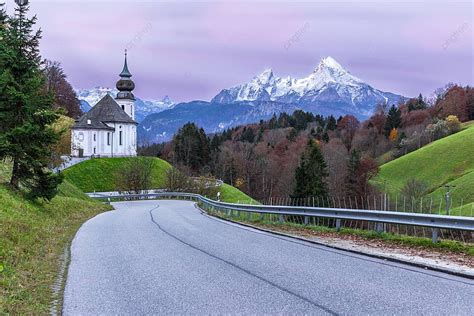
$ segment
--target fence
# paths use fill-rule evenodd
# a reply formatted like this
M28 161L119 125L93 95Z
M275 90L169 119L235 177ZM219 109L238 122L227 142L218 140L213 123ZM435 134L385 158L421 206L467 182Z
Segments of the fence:
M204 209L221 215L239 219L254 220L265 220L281 222L289 221L308 225L313 224L320 225L319 220L327 220L327 226L335 226L337 230L347 226L349 222L366 223L359 228L366 229L373 229L379 232L390 230L389 225L394 225L429 229L432 241L436 243L441 232L446 231L461 232L464 241L471 241L474 230L474 218L466 216L453 216L419 213L356 209L321 207L295 206L269 205L259 205L237 204L215 201L197 194L176 192L164 192L145 194L105 195L95 194L93 198L112 200L163 199L187 199L199 202ZM442 238L455 236L445 236L441 234Z

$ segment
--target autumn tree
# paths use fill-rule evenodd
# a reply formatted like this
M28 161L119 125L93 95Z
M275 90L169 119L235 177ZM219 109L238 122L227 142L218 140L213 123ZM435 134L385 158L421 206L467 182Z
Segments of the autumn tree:
M392 129L389 134L389 139L391 142L395 142L398 138L398 129L396 128L392 128Z
M443 97L436 102L435 109L436 113L439 118L443 119L450 115L456 115L461 122L469 121L471 112L470 114L472 104L469 104L469 93L473 88L468 87L464 88L456 85L446 91Z
M359 120L354 116L352 115L346 115L339 120L337 127L340 133L341 139L349 152L352 146L352 141L360 124Z
M54 95L54 100L53 107L57 109L60 108L64 109L66 115L72 118L77 118L83 113L80 107L80 103L72 87L67 80L67 77L62 68L59 62L46 60L44 63L44 74L46 78L46 90Z

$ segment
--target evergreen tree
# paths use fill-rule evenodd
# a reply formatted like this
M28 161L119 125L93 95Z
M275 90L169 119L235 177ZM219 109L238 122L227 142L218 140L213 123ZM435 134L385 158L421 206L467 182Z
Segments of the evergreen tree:
M180 163L190 168L196 172L203 167L208 165L210 161L210 147L209 140L203 129L198 127L193 123L187 123L176 133L173 139L173 145L174 157L177 163Z
M255 134L252 128L250 128L244 127L244 129L241 136L240 140L244 142L246 142L253 143L255 139Z
M347 194L347 196L354 196L358 194L359 190L358 185L359 181L358 176L358 171L360 164L360 155L358 151L352 149L351 154L349 160L347 164L347 174L345 183L345 187Z
M324 157L319 147L319 145L310 140L308 143L306 151L301 157L299 166L296 168L295 175L295 187L293 197L297 198L314 197L320 197L325 198L328 194L328 189L327 178L329 174L327 169L327 165L324 159Z
M322 136L322 140L326 143L328 143L330 139L329 140L329 135L327 131L324 131L323 135Z
M384 129L385 133L385 136L388 137L390 133L391 130L395 128L396 130L401 124L401 112L399 108L394 105L393 104L388 113L387 118Z
M328 117L327 124L327 130L329 130L333 131L337 129L337 122L335 118L333 118L335 117L331 115Z
M18 5L15 9L15 16L7 17L2 13L0 18L5 20L1 35L3 39L0 43L0 123L0 159L11 159L13 163L12 174L10 182L13 188L19 189L21 184L27 186L35 196L51 199L56 186L61 182L61 176L52 174L47 168L51 155L52 147L60 137L50 126L58 119L57 113L52 109L53 98L46 92L44 75L41 70L41 57L39 53L39 41L41 37L41 31L32 31L36 21L36 16L30 19L26 18L29 9L27 5ZM51 192L46 195L40 192Z

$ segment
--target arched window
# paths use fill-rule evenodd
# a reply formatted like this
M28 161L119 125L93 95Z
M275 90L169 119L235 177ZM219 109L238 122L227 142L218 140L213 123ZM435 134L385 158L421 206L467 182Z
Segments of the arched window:
M122 138L123 134L123 131L119 131L119 145L123 145L123 138L122 140L123 136Z

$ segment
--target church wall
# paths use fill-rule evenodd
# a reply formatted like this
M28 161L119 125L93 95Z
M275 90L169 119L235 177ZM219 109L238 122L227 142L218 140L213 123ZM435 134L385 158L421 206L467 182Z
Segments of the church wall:
M135 105L134 100L124 99L115 99L116 101L126 113L129 116L134 120L135 120Z
M137 155L136 147L137 143L136 138L136 126L133 124L112 123L107 125L115 128L115 132L107 130L74 129L72 133L72 156L78 157L80 147L83 151L83 157L99 156L104 157L133 156ZM122 132L122 142L120 142L120 132ZM109 136L110 138L110 142L106 141Z

